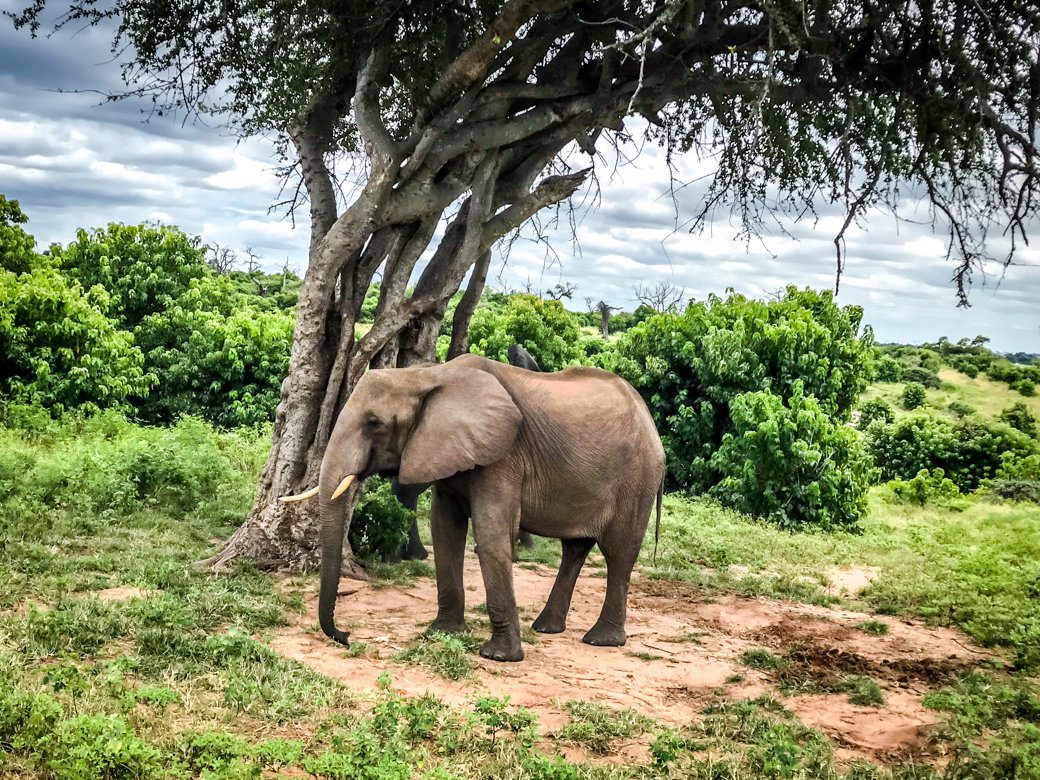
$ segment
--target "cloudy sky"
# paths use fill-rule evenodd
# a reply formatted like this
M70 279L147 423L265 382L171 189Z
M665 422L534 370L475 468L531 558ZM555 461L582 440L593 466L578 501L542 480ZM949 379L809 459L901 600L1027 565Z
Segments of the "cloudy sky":
M305 267L307 239L306 218L296 230L281 214L268 212L279 196L272 142L263 138L240 141L221 128L147 116L139 104L100 103L97 95L72 90L117 90L119 67L111 61L107 37L89 29L33 40L0 17L0 192L20 201L41 246L73 239L75 228L153 219L178 225L187 232L240 250L251 246L268 267ZM663 158L650 148L633 163L618 167L601 160L598 205L577 210L576 243L563 215L560 229L548 231L552 253L530 237L514 244L507 260L497 256L488 283L497 289L548 288L561 281L577 286L572 308L582 308L585 296L632 309L635 284L668 280L696 298L731 288L752 296L765 296L789 284L833 287L835 258L832 240L842 221L837 211L824 212L818 221L787 225L790 236L778 232L748 246L736 236L735 225L723 214L703 232L691 234L678 225ZM943 236L920 223L928 214L907 209L911 220L898 223L889 215L872 214L864 228L847 235L848 260L838 301L862 306L880 341L912 342L986 334L1000 350L1040 352L1040 250L1022 252L1019 266L976 277L969 310L957 308ZM697 191L690 187L679 196L679 225L696 210ZM704 168L693 159L679 161L680 178L691 178Z

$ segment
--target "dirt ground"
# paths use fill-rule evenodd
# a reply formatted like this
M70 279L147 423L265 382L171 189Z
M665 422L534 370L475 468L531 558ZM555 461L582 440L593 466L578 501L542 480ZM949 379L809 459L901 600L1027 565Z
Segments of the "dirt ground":
M412 695L430 692L448 702L463 703L474 695L505 696L537 713L544 734L568 722L562 705L569 700L587 700L615 708L631 708L668 724L681 725L696 720L709 701L747 699L771 692L803 721L827 733L838 747L838 758L884 761L920 754L937 716L919 703L924 694L952 678L958 671L989 657L958 632L891 617L873 617L889 626L887 636L871 636L855 627L869 617L865 614L792 603L727 595L712 598L691 584L634 577L629 602L627 645L623 648L596 648L579 641L598 616L605 588L602 570L587 565L577 585L566 632L556 635L539 635L535 644L524 644L526 659L513 665L477 659L472 680L444 681L420 666L403 664L392 659L423 631L437 611L434 580L424 578L412 587L379 588L343 579L337 611L338 624L351 630L351 641L367 643L375 655L352 658L316 631L316 594L307 594L307 612L296 625L279 632L270 643L277 652L357 689L376 689L378 675L388 669L396 691ZM885 701L880 708L850 704L846 693L778 694L775 673L756 672L738 662L743 651L764 647L794 660L790 672L809 680L835 679L837 675L868 674L881 686ZM555 575L555 569L515 566L514 575L522 626L529 625L543 607ZM486 618L473 608L486 601L476 557L469 553L465 574L468 614L486 630ZM645 745L621 746L619 758L635 758Z

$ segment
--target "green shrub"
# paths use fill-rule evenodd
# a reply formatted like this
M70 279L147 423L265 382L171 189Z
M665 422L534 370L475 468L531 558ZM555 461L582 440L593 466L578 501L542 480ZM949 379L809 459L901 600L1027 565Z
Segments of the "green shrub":
M734 431L725 435L719 448L709 462L709 466L725 476L709 491L724 503L748 514L766 518L785 529L809 525L830 529L853 526L866 513L869 464L856 433L845 425L834 423L813 397L805 396L800 379L787 402L770 392L746 393L733 399L730 410Z
M883 480L912 479L922 470L942 469L945 475L964 493L976 490L983 480L995 477L1004 463L1034 455L1038 450L1037 442L1003 423L970 419L954 422L919 413L886 425L876 422L868 428L867 447Z
M1037 420L1031 409L1023 402L1019 401L1001 412L998 419L1006 423L1012 427L1034 438L1037 436Z
M910 383L917 383L926 388L934 389L938 389L941 383L937 373L937 369L932 369L919 366L904 368L902 375L902 381Z
M877 381L882 382L898 382L903 380L903 372L902 365L894 358L889 355L879 355L875 361L875 376Z
M910 382L904 388L901 398L901 403L904 409L913 410L918 408L924 405L926 398L925 386L918 382Z
M863 403L859 408L860 414L857 426L859 429L864 430L872 423L877 420L887 423L891 423L895 418L895 414L891 406L882 399L878 398Z
M52 268L42 267L18 275L0 270L0 394L5 400L37 406L58 414L68 410L96 411L104 408L125 406L130 399L147 393L154 379L145 373L142 352L135 347L132 335L119 330L106 314L109 304L108 294L98 286L85 292Z
M206 294L215 287L209 283L193 283L190 290L161 313L146 316L135 332L136 340L144 352L146 368L158 379L158 386L138 407L143 420L155 423L172 422L182 415L196 415L222 426L258 425L272 420L280 397L281 384L287 372L294 325L293 315L279 311L260 311L248 306L236 307L229 315L223 312L224 305Z
M83 715L58 723L52 734L45 738L42 750L48 767L58 780L143 780L150 778L164 779L170 776L166 758L160 750L144 742L120 716Z
M664 442L671 485L704 493L731 476L724 500L757 505L767 514L784 514L793 523L810 522L823 516L816 511L843 485L852 486L846 476L859 468L848 461L826 461L828 454L839 458L853 453L841 436L831 433L849 421L853 405L871 375L872 337L869 328L860 333L861 309L834 305L831 293L789 288L781 300L757 301L737 295L690 304L684 312L654 315L619 338L612 368L631 382L645 399ZM744 401L740 436L747 432L759 440L742 444L734 439L727 448L732 455L716 457L726 435L737 433L732 411L740 395L769 393L783 403L786 431L791 427L801 435L815 436L809 421L827 420L826 442L816 466L826 463L826 473L812 470L809 441L790 445L799 453L797 466L775 471L784 478L806 479L804 484L775 485L749 475L735 453L742 448L765 448L766 431L755 427L768 421L751 419L750 413L769 413L781 407L764 395ZM777 497L805 496L794 513L768 503ZM861 510L858 486L848 498L849 515ZM802 399L790 406L797 386L800 399L814 398L815 408ZM797 511L814 506L812 517L798 518ZM746 494L745 490L768 491L770 497Z
M1012 389L1024 396L1029 397L1035 396L1036 392L1035 388L1036 382L1030 378L1024 378L1015 382L1011 385Z
M111 295L111 314L122 329L131 330L148 315L162 312L187 292L191 281L211 274L205 260L206 249L198 238L191 238L175 227L150 224L133 226L114 223L103 229L77 230L77 239L64 248L54 247L54 254L64 273L86 289L100 284Z
M980 368L974 360L968 357L962 357L953 361L952 365L956 370L972 379L976 378L980 372Z
M949 501L960 497L961 493L956 484L945 476L942 468L936 468L930 474L928 470L923 469L910 480L892 480L889 484L893 499L900 502L913 504L922 507L928 503L940 503Z
M948 410L959 418L964 418L972 416L977 412L971 405L955 400L948 405Z
M387 560L395 559L408 538L408 532L413 516L392 494L390 482L378 477L373 477L366 481L365 489L355 508L348 535L351 547L356 554L364 558Z
M984 486L989 493L1007 501L1036 503L1040 505L1040 480L1019 480L995 479L985 481Z
M528 294L511 295L502 310L489 307L478 308L472 318L469 337L471 352L504 362L508 360L507 349L514 344L520 344L530 352L544 371L555 371L580 361L583 354L580 345L580 335L575 317L558 300L543 300Z

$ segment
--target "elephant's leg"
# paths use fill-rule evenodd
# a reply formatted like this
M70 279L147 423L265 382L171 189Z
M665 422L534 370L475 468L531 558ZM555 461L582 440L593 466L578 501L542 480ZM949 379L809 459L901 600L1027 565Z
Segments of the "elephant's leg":
M518 501L512 502L499 497L492 506L474 506L473 523L476 550L485 586L486 600L493 635L483 646L480 652L483 657L498 661L521 661L524 655L520 638L519 621L514 592L512 567L513 561L513 529L516 515L519 511Z
M435 557L435 563L438 597L438 615L428 630L449 633L462 633L466 630L464 616L465 601L463 581L463 565L467 528L467 518L455 500L442 495L435 488L431 508L431 528Z
M588 554L595 542L590 538L562 540L562 555L561 564L554 585L544 608L533 624L534 630L543 633L562 633L566 626L566 617L569 609L576 580Z
M402 560L424 560L428 557L428 553L420 537L417 520L417 516L413 514L407 541L403 547L401 554Z
M636 536L630 534L624 539L604 539L599 543L607 564L607 585L605 601L596 624L585 635L582 641L588 644L600 646L623 646L626 641L625 625L627 612L627 599L631 573L640 550L638 540L642 540L642 532Z
M534 547L534 541L530 533L526 531L520 530L518 534L518 542L520 546L526 549L530 549Z

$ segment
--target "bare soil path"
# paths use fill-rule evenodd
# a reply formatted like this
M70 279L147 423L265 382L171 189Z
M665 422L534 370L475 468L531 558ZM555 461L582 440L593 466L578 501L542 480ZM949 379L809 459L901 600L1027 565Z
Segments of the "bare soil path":
M540 636L535 644L525 644L525 660L516 664L493 663L477 657L475 674L463 681L442 680L421 666L403 664L392 658L422 633L437 611L434 580L421 578L413 587L377 587L344 579L337 612L338 623L351 631L351 641L366 643L375 653L352 659L313 628L316 622L316 594L307 594L307 611L298 624L281 631L271 640L272 649L356 689L376 689L378 675L389 670L395 690L411 695L431 693L446 701L461 704L475 695L510 696L511 702L536 711L543 732L550 732L568 722L562 705L569 700L587 700L615 708L630 708L667 724L682 725L697 719L709 701L747 699L766 693L777 695L802 721L827 733L839 747L839 757L883 761L920 752L937 717L919 703L924 694L951 679L960 670L991 657L958 632L891 617L874 617L890 627L887 636L872 636L855 627L868 618L866 614L785 602L728 595L713 597L691 584L634 577L629 603L628 642L624 648L598 648L583 644L580 638L598 617L605 587L601 571L587 566L577 584L566 633ZM747 668L738 660L745 651L761 647L796 659L795 672L806 679L824 680L851 674L868 674L881 686L885 701L881 707L854 706L843 692L779 696L775 676ZM545 603L555 575L554 569L515 566L514 577L522 625L529 625ZM473 609L486 601L478 565L470 552L465 573L469 614L487 634L486 618Z

